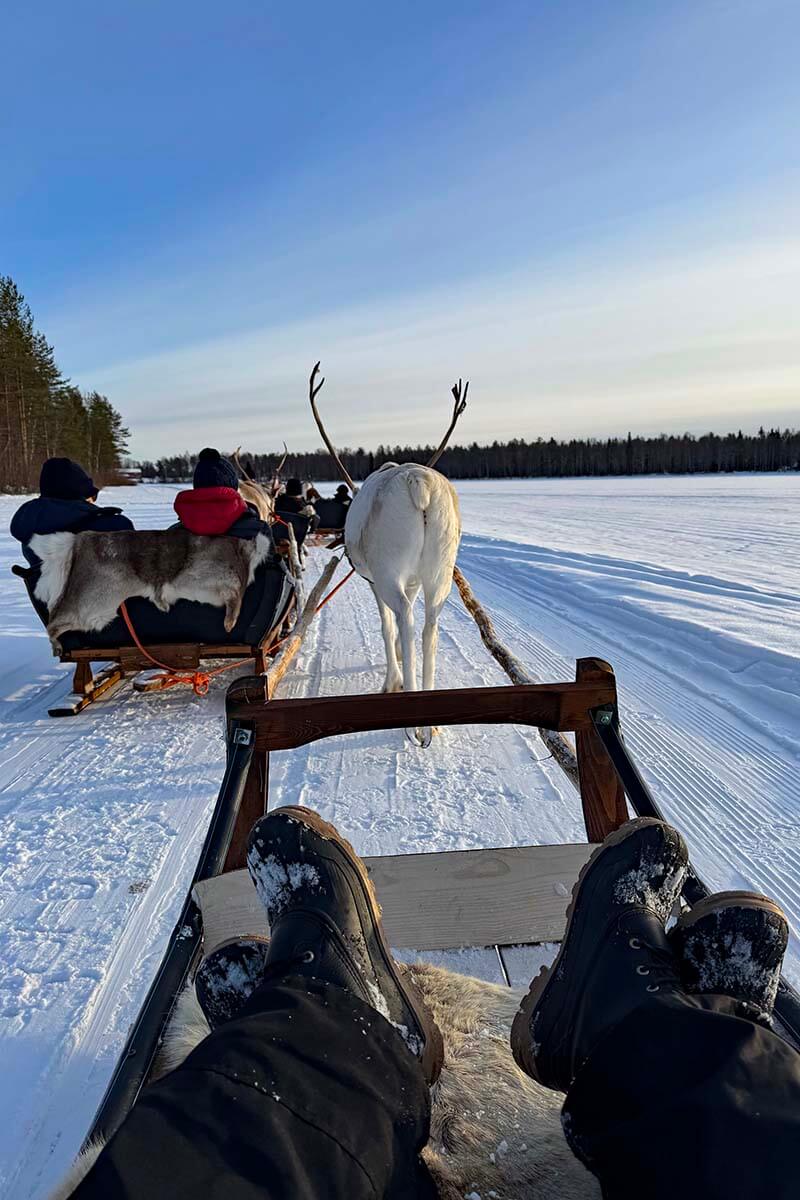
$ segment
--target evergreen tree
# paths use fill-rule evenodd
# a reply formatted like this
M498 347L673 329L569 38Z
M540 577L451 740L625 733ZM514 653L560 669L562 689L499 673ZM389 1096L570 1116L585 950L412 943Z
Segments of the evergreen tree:
M53 348L36 328L30 308L13 280L0 274L0 490L26 491L35 489L42 461L54 455L70 457L80 462L101 483L111 479L126 448L128 435L121 418L106 397L94 392L85 395L63 378L56 363Z

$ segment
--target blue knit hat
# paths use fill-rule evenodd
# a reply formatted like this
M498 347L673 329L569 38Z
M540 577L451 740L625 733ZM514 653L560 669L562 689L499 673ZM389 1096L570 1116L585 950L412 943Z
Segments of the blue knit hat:
M238 491L239 480L234 466L215 449L211 448L204 448L199 454L193 477L193 487L198 488L227 487Z
M98 490L91 478L79 464L66 457L53 457L46 460L41 468L39 488L41 495L52 499L75 500L97 499Z

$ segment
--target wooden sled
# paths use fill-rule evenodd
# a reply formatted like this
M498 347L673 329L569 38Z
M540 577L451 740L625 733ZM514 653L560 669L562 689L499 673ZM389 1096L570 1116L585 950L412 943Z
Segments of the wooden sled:
M67 632L61 639L61 648L56 654L60 661L75 664L71 695L63 703L48 710L50 717L75 716L91 704L108 697L129 678L154 668L154 659L178 672L194 672L207 660L252 661L254 673L265 672L270 654L287 623L295 603L294 584L278 560L262 563L243 598L242 613L230 635L224 629L222 608L187 600L178 600L167 613L162 613L149 601L137 596L127 602L137 636L147 653L142 653L120 616L98 633ZM11 570L24 581L32 604L46 628L49 613L34 594L38 571L16 565ZM158 690L163 684L152 679L133 684L138 691ZM98 673L94 671L93 663L107 663Z
M375 881L390 942L396 949L494 948L502 966L507 949L562 939L571 889L596 842L629 818L625 792L635 815L662 817L621 738L614 672L600 659L579 660L576 682L552 684L270 701L268 679L252 677L235 680L227 694L227 762L223 782L193 883L164 958L99 1111L90 1138L107 1138L115 1131L146 1082L176 998L202 954L232 937L266 932L266 922L242 869L249 830L268 807L269 752L290 749L327 737L379 729L400 729L421 724L441 725L513 723L575 734L583 813L590 840L581 844L384 856L365 860ZM787 1038L800 1041L800 997L782 980L775 1009ZM682 893L687 904L694 904L708 892L692 871Z

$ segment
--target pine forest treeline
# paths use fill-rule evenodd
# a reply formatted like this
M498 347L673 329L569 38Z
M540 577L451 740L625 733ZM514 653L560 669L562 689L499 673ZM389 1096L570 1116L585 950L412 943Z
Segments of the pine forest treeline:
M0 275L0 491L25 492L37 490L40 466L46 458L56 455L70 457L81 463L99 485L113 481L129 436L121 417L106 397L95 391L84 392L62 377L55 360L53 347L35 327L32 312L12 278Z
M624 438L525 441L521 439L487 445L455 446L446 450L436 467L454 479L597 476L621 476L659 473L674 474L800 470L800 430L761 429L755 434L744 433L663 435L647 438L629 435ZM343 463L354 479L361 480L386 461L425 462L433 452L433 447L381 447L374 453L360 449L341 452ZM328 452L321 450L289 455L282 472L283 479L292 476L319 482L339 479ZM178 482L190 480L196 458L187 453L142 464L142 478ZM261 480L269 479L282 454L250 454L241 454L253 478Z

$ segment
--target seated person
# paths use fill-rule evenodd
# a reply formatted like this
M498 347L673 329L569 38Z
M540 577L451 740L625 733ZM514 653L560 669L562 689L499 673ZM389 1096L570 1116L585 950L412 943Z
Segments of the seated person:
M287 480L285 490L278 495L275 501L275 508L276 512L293 513L311 517L314 511L304 494L302 482L297 478Z
M319 519L313 506L305 496L302 482L298 479L292 478L287 481L285 490L277 496L274 506L276 513L295 514L308 519L312 530L316 529L319 523Z
M10 526L10 533L22 543L23 553L32 567L39 567L40 561L28 544L34 535L60 532L107 531L132 530L134 526L118 507L96 505L98 490L93 481L78 463L64 457L53 457L46 460L41 468L39 488L39 497L26 501L13 516Z
M333 498L334 500L348 508L352 500L352 496L350 490L346 484L340 484L337 489Z
M228 535L253 540L259 533L270 534L269 526L263 522L254 506L246 503L239 493L239 480L234 466L215 449L206 447L200 452L193 475L193 489L179 492L174 502L174 508L179 518L179 525L195 534L210 536Z

